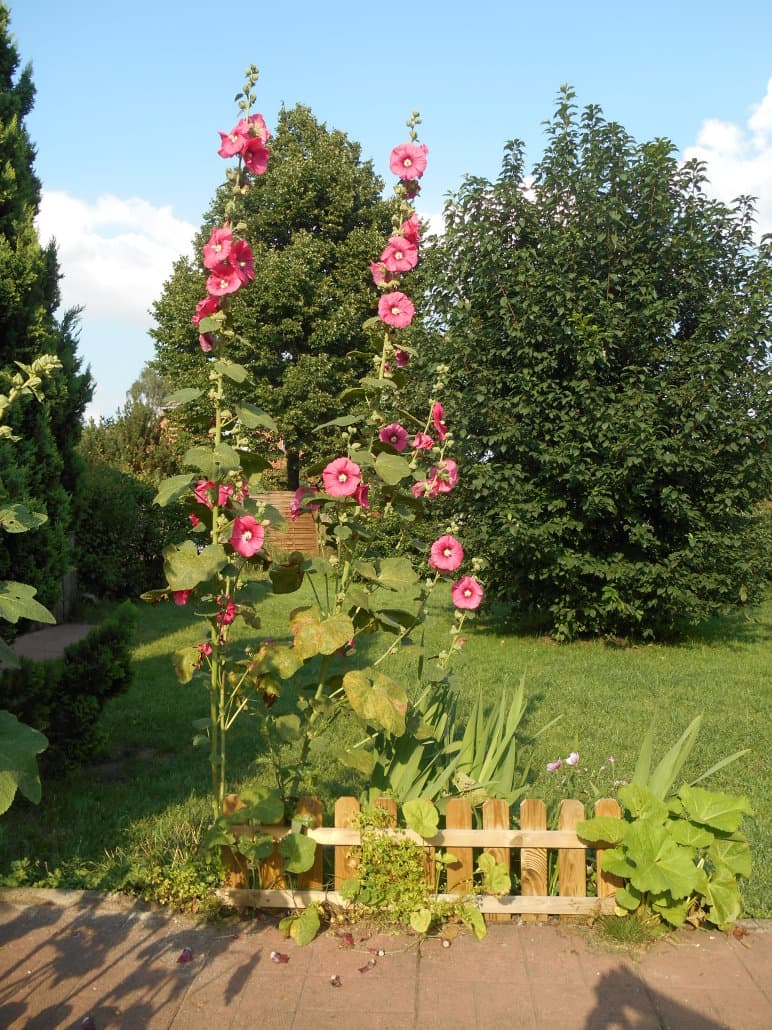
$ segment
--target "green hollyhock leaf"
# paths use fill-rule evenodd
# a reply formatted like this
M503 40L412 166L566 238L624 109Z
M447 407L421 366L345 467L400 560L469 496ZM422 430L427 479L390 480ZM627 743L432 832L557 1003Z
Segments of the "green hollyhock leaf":
M255 676L274 675L281 679L288 679L296 673L303 665L303 661L295 649L285 645L273 643L265 643L247 663L251 675Z
M507 894L511 888L511 880L505 864L496 862L493 855L484 852L478 859L477 867L483 876L484 888L486 892L499 896Z
M181 405L197 399L202 395L203 391L198 388L191 387L181 389L173 393L167 397L162 402L164 406L171 405ZM204 333L206 330L202 330Z
M487 931L485 921L481 912L476 908L472 906L465 906L460 910L459 914L463 922L472 932L475 939L479 941L485 938Z
M239 420L245 427L250 429L261 428L267 429L271 433L278 434L278 428L274 420L268 413L248 402L242 402L236 405L236 410Z
M272 836L265 834L259 834L252 838L243 836L238 839L238 850L246 858L249 863L254 864L269 857L272 853L274 848L274 842Z
M382 451L378 456L375 463L375 469L378 476L386 485L391 486L397 485L400 481L412 475L412 471L409 463L403 456Z
M183 464L199 469L207 479L216 480L224 474L241 469L241 455L228 444L221 443L215 447L193 447L187 451L182 460Z
M335 427L345 428L362 422L365 416L362 414L354 414L352 413L335 418L320 425L315 428L314 433L326 428Z
M248 370L239 364L223 360L217 360L212 363L215 371L238 383L244 382L249 376Z
M745 796L737 796L685 785L677 792L692 822L699 823L724 832L732 833L738 829L744 815L754 815L749 799Z
M615 897L615 902L619 907L631 912L637 910L641 902L641 894L630 885L628 884L617 889Z
M714 839L714 835L704 828L693 824L687 820L680 819L671 821L669 828L671 837L679 844L692 848L701 848L708 847Z
M14 504L0 509L0 526L4 531L14 534L26 532L37 528L48 520L47 515L30 511L24 504Z
M716 868L723 867L735 876L750 877L752 865L750 848L745 838L740 840L724 838L714 840L708 851L708 857Z
M413 799L405 802L403 806L403 814L407 827L425 838L431 838L437 833L439 822L439 812L433 803L425 799Z
M323 619L313 608L298 609L291 614L290 625L293 634L295 650L301 659L307 659L319 654L330 655L348 643L354 636L354 627L349 617L345 615L334 615Z
M421 934L427 933L431 924L431 911L427 908L423 907L416 910L410 914L410 926L416 933Z
M372 677L364 670L355 670L346 674L343 679L343 688L354 712L366 722L395 736L401 736L405 730L405 719L408 702L407 696L401 686L382 673L377 673Z
M666 804L655 796L643 784L631 783L620 788L618 795L621 802L634 819L648 819L664 823L668 816L668 808Z
M707 889L704 893L705 899L710 908L710 920L721 929L735 922L742 914L742 901L736 879L728 870L724 870L709 878Z
M691 898L675 901L669 892L664 892L651 898L650 901L653 911L660 915L665 922L674 927L679 927L685 922L691 906Z
M302 873L311 868L314 862L316 851L316 841L300 833L290 833L282 839L279 845L279 851L285 860L285 869L291 873Z
M371 776L375 768L377 757L376 753L371 750L357 749L335 749L333 753L335 757L342 765L360 772L367 776Z
M602 870L625 879L630 879L635 869L633 863L629 860L625 851L620 848L603 851L602 860Z
M21 618L48 624L55 624L55 618L44 606L34 599L37 592L34 587L13 581L0 581L0 618L15 624Z
M198 669L201 655L197 646L193 646L180 649L174 652L172 657L176 675L179 682L183 684L190 682L194 674Z
M287 743L298 740L302 735L301 723L299 715L293 713L289 713L284 715L276 717L273 721L273 726L278 737L282 742Z
M3 710L0 714L0 815L11 806L17 790L33 803L39 803L41 796L41 784L38 771L36 756L44 751L48 745L48 741L44 734L21 722L12 714Z
M578 823L576 827L576 834L587 842L594 843L600 842L613 845L619 844L623 840L628 824L622 820L606 816L602 816Z
M665 827L648 820L638 820L630 825L625 837L625 848L629 859L635 867L630 877L632 884L641 892L660 893L668 890L675 899L686 897L693 891L697 881L697 875L692 855L673 841Z
M163 507L173 502L186 495L190 489L192 480L190 475L178 475L166 479L161 482L154 498L153 503Z
M246 804L248 808L235 812L233 818L233 822L248 821L268 825L274 825L280 823L284 816L284 804L277 789L259 786L244 787L240 792L240 799Z
M274 594L287 594L297 591L302 586L304 575L302 564L294 561L289 560L280 566L271 566L269 574Z
M313 941L319 931L320 925L320 918L317 908L313 905L309 905L301 914L292 920L289 926L289 934L299 947L307 945Z
M195 543L189 539L179 545L173 544L164 549L164 573L171 591L189 590L194 588L200 583L206 582L218 573L228 562L223 546L219 544L210 544L199 553Z
M418 581L419 577L409 560L404 557L392 557L381 561L376 581L388 589L397 591L410 588Z

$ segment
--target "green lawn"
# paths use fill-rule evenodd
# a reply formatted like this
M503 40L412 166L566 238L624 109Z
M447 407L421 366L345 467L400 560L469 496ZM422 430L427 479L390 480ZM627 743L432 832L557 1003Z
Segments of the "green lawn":
M695 715L705 714L699 745L683 775L692 779L725 754L750 746L751 753L715 775L706 786L749 795L757 814L745 824L753 849L754 873L743 889L747 912L758 917L772 916L771 758L772 599L752 618L734 617L712 622L677 646L643 645L630 647L595 642L555 645L550 640L522 632L493 613L482 614L466 633L467 642L453 669L462 712L480 690L495 700L503 685L515 686L524 672L530 701L525 727L526 736L559 715L561 720L522 753L532 757L532 795L551 801L571 793L587 800L594 784L631 775L640 742L652 718L656 717L659 754L672 744ZM181 897L200 874L188 862L209 812L207 752L191 748L191 720L207 715L205 693L199 685L179 686L170 665L169 652L197 637L195 628L186 628L187 613L170 605L140 606L135 652L135 681L128 693L109 702L102 719L109 743L104 762L45 781L43 802L36 807L19 800L0 822L0 875L7 882L43 882L48 884L115 886L144 890L165 898ZM232 750L233 785L266 774L261 741L249 719L235 733ZM329 805L336 793L356 792L360 784L337 765L323 764L317 768L315 787ZM270 599L263 616L263 635L286 634L286 612L306 600L304 593ZM581 758L574 784L563 783L562 772L547 774L546 763L576 750ZM412 670L400 655L391 666L407 686ZM438 617L429 624L439 643L447 626L438 601Z

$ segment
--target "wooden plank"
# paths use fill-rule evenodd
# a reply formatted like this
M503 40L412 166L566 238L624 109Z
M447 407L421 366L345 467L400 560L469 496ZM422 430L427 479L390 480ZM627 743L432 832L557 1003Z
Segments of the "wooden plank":
M319 889L323 888L323 847L317 844L313 867L307 871L298 875L298 886L302 888ZM302 816L309 817L314 820L313 828L321 826L323 818L323 807L320 799L308 796L299 797L296 809L296 816Z
M586 893L586 862L585 855L577 851L562 849L558 853L559 894L564 897L584 897ZM578 822L584 819L584 807L582 803L576 800L565 799L560 803L558 822L559 829L574 830ZM572 921L571 915L560 917L565 921Z
M488 799L483 804L483 829L509 829L510 817L509 807L504 799ZM496 862L505 865L508 871L510 868L510 852L508 848L494 847L485 847L485 852L493 856ZM512 916L506 913L490 914L490 922L508 922Z
M461 848L455 847L452 852L456 859L453 864L446 866L447 874L447 888L450 893L470 893L473 885L474 855L472 848ZM454 798L447 801L445 820L448 829L472 829L472 806L466 798Z
M359 852L358 847L352 846L347 842L341 842L345 846L336 846L334 856L334 882L337 890L343 880L355 878L359 864ZM358 800L353 797L342 797L335 802L334 819L336 828L350 829L359 816L360 808ZM357 828L354 844L358 844L360 839L359 831ZM309 833L317 839L316 834Z
M612 898L578 897L523 897L518 895L498 897L482 895L474 898L475 905L485 914L503 915L508 919L513 915L519 916L529 913L591 917L604 913L614 913L614 902ZM216 895L221 901L234 907L269 908L291 908L326 902L344 907L347 903L342 895L335 891L303 890L270 890L221 888L216 891ZM458 894L438 894L430 896L430 900L453 903L458 901Z
M285 554L297 550L307 555L319 555L317 527L313 514L307 513L301 514L296 520L292 520L289 513L291 504L294 499L294 492L282 491L268 491L255 494L255 500L271 505L277 509L286 521L286 530L269 528L266 534L266 545L272 553Z
M378 797L373 806L387 812L389 816L388 826L393 829L397 824L397 803L393 798L383 797ZM423 844L423 838L417 837Z
M222 846L221 851L221 857L226 871L225 876L226 887L233 888L247 888L249 883L249 868L246 858L242 855L235 853L229 846ZM236 794L225 796L223 804L223 815L230 816L247 806ZM238 837L252 832L249 827L238 826L239 833L234 826L234 835Z
M608 848L596 847L597 863L597 895L601 898L614 898L618 887L622 886L624 882L620 877L602 870L601 865L603 855ZM594 808L596 816L606 816L621 819L621 809L619 804L615 799L605 798L597 801Z
M420 844L436 847L472 847L573 849L584 852L594 846L581 841L574 830L459 829L449 829L437 831L433 837L425 839L410 830L392 830L386 829L381 832L407 836ZM360 841L359 829L336 827L321 827L315 830L308 830L308 835L322 845L358 845ZM259 826L260 832L271 833L278 838L292 831L290 826ZM235 825L232 831L238 834L241 829Z
M521 885L521 894L525 897L548 895L547 870L547 848L523 847L520 853ZM536 799L525 799L520 806L520 824L522 830L546 830L547 810L544 801ZM522 918L526 921L546 921L547 916L543 914L525 914Z

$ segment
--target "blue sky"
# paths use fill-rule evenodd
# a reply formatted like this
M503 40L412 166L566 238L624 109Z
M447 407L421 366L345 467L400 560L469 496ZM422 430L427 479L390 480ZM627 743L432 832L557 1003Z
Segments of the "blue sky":
M733 5L705 0L652 0L647 4L584 2L521 3L516 0L399 4L295 0L291 3L220 5L192 0L18 0L9 3L12 29L23 65L31 60L38 97L26 125L37 148L36 170L45 190L38 226L42 240L58 240L64 303L84 305L80 351L98 383L91 415L110 415L153 352L148 311L178 255L184 252L224 173L217 131L230 129L238 114L233 100L249 63L261 68L257 106L271 126L281 105L308 104L318 118L356 139L391 188L387 154L405 137L404 120L419 108L430 162L423 180L421 213L438 216L445 196L458 187L465 173L495 178L506 139L524 139L529 165L538 160L544 146L543 121L551 115L560 84L571 83L580 105L595 103L639 140L668 136L682 155L706 159L713 192L724 200L745 192L759 195L759 230L772 231L772 5L766 0L739 0Z

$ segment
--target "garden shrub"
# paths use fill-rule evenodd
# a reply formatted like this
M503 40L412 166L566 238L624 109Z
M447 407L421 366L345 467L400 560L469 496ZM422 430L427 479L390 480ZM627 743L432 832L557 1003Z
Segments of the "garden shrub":
M73 764L91 759L105 741L98 723L105 700L126 690L131 681L131 641L136 615L131 604L125 602L82 640L68 647L62 659L44 662L22 659L19 669L5 669L0 677L0 709L6 709L25 723L46 734L51 745L44 761L60 764Z

